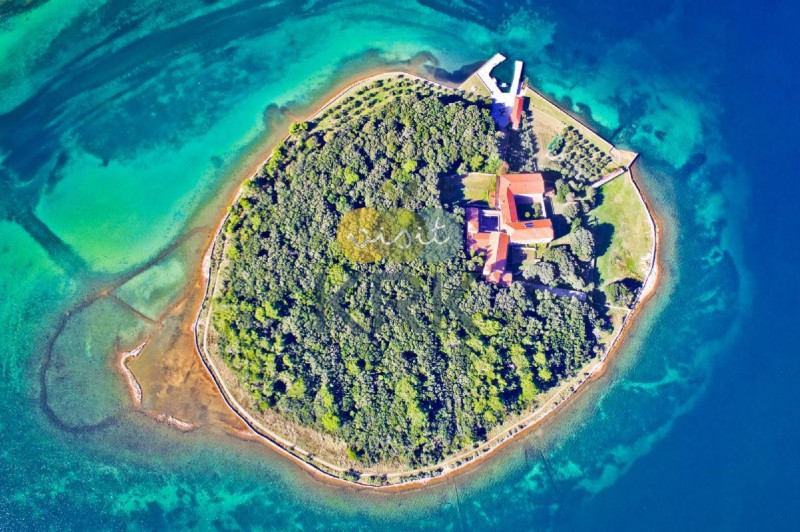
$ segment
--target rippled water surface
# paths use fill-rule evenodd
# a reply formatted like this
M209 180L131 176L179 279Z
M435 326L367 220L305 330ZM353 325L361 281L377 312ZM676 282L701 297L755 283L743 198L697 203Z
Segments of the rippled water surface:
M796 448L798 345L795 286L798 245L794 227L798 151L795 138L798 98L796 6L781 1L758 7L749 3L619 2L355 2L97 1L52 0L32 3L0 2L0 321L0 528L247 527L540 528L788 528L799 521ZM642 153L636 172L662 223L663 283L605 376L542 427L479 467L428 489L402 494L364 493L325 485L261 445L236 439L192 358L175 357L192 350L183 324L201 287L196 276L205 245L237 184L261 157L270 137L348 79L394 66L454 79L498 51L525 61L531 83L585 119L614 143ZM132 368L144 379L144 407L192 417L198 429L184 434L134 408L116 364L116 353L161 330L159 338Z

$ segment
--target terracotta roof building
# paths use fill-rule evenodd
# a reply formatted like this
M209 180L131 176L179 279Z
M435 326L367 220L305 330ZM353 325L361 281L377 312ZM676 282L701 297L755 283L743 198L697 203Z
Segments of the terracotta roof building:
M465 222L466 226L467 234L474 234L479 232L480 209L473 207L469 207L465 209Z
M496 191L494 198L496 211L482 211L474 207L466 209L465 224L468 250L473 253L481 251L486 252L486 261L483 272L484 277L490 282L506 286L512 282L512 274L506 270L510 244L524 244L547 243L554 239L553 221L548 218L528 220L520 220L517 205L518 198L533 203L538 203L541 207L541 212L546 216L547 212L544 197L547 191L542 173L527 173L525 174L504 174L498 177ZM498 216L498 231L480 232L482 216Z
M518 130L521 122L521 119L524 108L524 96L517 96L514 101L510 117L511 122L513 130Z
M488 244L487 259L483 271L484 276L488 276L494 272L504 272L506 269L508 250L509 238L507 234L496 231L490 233Z

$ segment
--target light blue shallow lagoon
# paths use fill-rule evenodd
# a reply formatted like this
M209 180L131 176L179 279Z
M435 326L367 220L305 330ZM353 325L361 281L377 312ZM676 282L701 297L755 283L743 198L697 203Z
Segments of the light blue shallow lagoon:
M797 444L800 339L797 307L799 151L795 133L800 113L798 6L792 3L609 2L339 1L37 1L0 3L0 529L154 529L170 528L349 529L796 529L800 522ZM213 230L231 193L264 152L269 139L345 81L376 70L402 67L447 80L462 77L497 51L524 61L531 83L620 146L641 153L636 175L661 221L663 281L605 374L544 424L471 471L429 488L396 494L357 491L325 484L260 444L244 442L219 430L178 431L136 411L115 364L118 349L132 347L174 301L189 288L203 252L203 236Z

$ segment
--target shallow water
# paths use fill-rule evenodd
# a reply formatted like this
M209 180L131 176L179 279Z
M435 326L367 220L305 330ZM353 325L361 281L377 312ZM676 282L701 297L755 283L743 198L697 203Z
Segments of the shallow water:
M310 2L77 2L54 0L0 21L0 318L6 326L0 356L0 528L207 526L285 528L290 526L502 528L509 527L638 528L787 526L799 517L787 504L798 494L792 439L796 399L790 377L798 367L791 280L798 245L790 233L797 150L788 135L798 108L794 33L789 31L798 9L781 2L757 11L743 3L726 7L661 3L645 7L563 1L543 8L512 2L484 7L476 3ZM641 153L636 174L663 222L664 282L604 378L544 425L481 466L432 488L398 495L367 493L328 486L264 447L228 435L237 425L219 404L191 352L190 333L179 328L201 286L196 271L207 240L240 178L265 154L258 149L286 123L348 77L413 60L412 70L438 67L440 76L486 59L496 51L524 60L531 83L581 116L613 142ZM196 431L183 434L135 410L115 366L115 353L154 331L163 332L131 366L144 379L144 406L195 420Z

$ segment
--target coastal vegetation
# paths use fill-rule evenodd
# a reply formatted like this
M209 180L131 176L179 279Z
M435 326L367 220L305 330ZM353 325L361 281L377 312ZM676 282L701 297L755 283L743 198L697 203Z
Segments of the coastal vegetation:
M532 406L540 395L572 376L605 348L598 338L607 334L609 323L601 308L577 298L556 297L519 282L505 289L482 281L482 258L468 257L462 249L446 261L409 260L401 264L386 260L366 264L349 259L336 240L337 225L353 209L445 209L458 218L464 214L459 201L443 200L444 185L453 175L474 175L464 189L485 190L500 165L499 139L485 98L448 92L423 82L398 77L369 84L310 121L292 125L291 134L254 179L249 182L233 207L219 237L224 253L217 265L220 280L211 301L214 355L226 362L253 413L276 415L302 426L312 428L347 446L347 461L364 467L382 463L412 467L429 465L486 440L491 431ZM585 208L574 214L574 242L541 250L545 259L531 277L590 290L592 246L584 232ZM483 191L471 199L483 200Z

